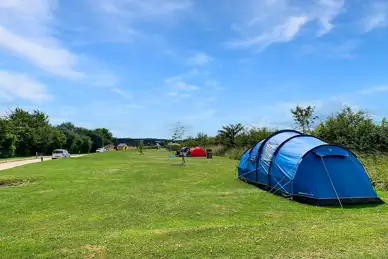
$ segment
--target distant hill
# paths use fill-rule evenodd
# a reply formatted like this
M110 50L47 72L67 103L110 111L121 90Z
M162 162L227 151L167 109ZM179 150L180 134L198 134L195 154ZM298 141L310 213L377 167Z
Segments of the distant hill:
M171 141L166 139L147 138L116 138L115 141L115 145L117 145L121 143L125 143L129 146L136 146L136 142L143 139L144 145L148 146L152 146L157 144L155 143L159 143L161 144L166 141Z

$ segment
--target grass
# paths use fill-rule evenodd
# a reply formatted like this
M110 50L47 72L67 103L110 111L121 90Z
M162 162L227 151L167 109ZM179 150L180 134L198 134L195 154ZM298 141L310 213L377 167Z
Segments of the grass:
M106 152L73 159L65 159L33 164L0 172L0 181L29 179L28 184L0 189L0 258L258 258L388 258L388 205L347 207L343 209L331 207L317 207L298 203L273 195L235 179L235 167L238 161L217 157L211 160L187 158L187 166L174 166L180 163L180 158L169 158L167 152L151 150L140 156L137 152ZM379 191L379 196L388 201L388 192Z

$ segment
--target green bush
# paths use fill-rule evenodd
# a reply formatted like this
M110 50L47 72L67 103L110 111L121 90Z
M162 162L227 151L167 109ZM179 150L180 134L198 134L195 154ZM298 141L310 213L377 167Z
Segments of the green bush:
M357 154L359 159L363 164L373 184L377 189L388 190L388 155L386 154Z
M225 157L236 160L239 160L241 156L246 149L241 147L233 148L229 148L225 146L221 145L217 145L219 146L213 146L208 148L212 149L213 153L214 156L218 156Z
M144 146L143 149L158 149L158 146L154 145L156 146Z
M181 145L179 144L175 143L172 145L168 145L167 148L171 151L176 151L181 148Z
M214 156L225 156L226 150L227 152L227 147L222 145L219 145L215 146L211 146L207 148L212 149L212 152Z
M242 148L233 148L228 150L227 150L225 154L225 157L227 157L234 160L239 160L246 149Z

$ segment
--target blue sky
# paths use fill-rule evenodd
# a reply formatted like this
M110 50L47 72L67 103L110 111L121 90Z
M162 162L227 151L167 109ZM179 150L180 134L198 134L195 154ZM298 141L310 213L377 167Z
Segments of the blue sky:
M254 126L285 127L294 126L289 110L297 105L313 105L322 120L345 105L368 111L377 121L388 114L388 103L386 99L388 91L388 2L384 0L245 0L238 1L226 0L211 1L201 0L1 0L0 5L0 109L2 113L17 106L30 110L39 109L47 113L54 125L68 120L85 127L108 127L118 137L169 137L171 127L180 120L188 129L187 135L203 132L214 135L222 125L237 122Z

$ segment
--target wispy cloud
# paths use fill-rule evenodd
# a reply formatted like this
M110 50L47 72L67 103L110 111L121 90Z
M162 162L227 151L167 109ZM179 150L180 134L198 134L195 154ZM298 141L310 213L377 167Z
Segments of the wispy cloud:
M215 97L208 97L210 98L206 98L205 101L208 102L213 102L217 100L217 98Z
M133 97L132 94L129 93L118 88L112 88L111 91L119 95L124 98L127 98L128 99Z
M375 1L371 1L365 9L367 10L366 13L365 17L362 19L361 24L362 29L364 32L368 32L377 29L381 28L388 27L388 2L386 1L381 1L373 0Z
M49 73L50 75L72 80L80 80L91 85L104 84L95 81L102 81L94 75L102 76L110 74L114 77L112 72L97 66L98 62L93 58L82 55L70 50L61 40L59 36L63 36L57 29L58 21L54 15L57 10L58 4L57 0L7 0L0 2L0 51L10 53L19 60L29 63L33 66Z
M199 87L195 85L189 84L185 82L179 81L175 81L177 82L173 82L172 81L171 86L174 88L178 90L187 91L191 91L200 89L199 88Z
M196 69L194 69L190 71L176 76L169 77L164 80L167 86L167 91L168 91L167 95L170 97L181 98L187 98L191 96L189 93L190 92L196 91L200 89L200 87L196 85L188 83L187 80L188 80L192 79L202 74Z
M220 82L216 80L207 80L206 82L205 80L205 85L208 86L219 86L220 84Z
M272 44L292 41L298 34L304 26L314 21L318 21L320 25L314 36L322 36L328 33L334 28L333 21L341 11L344 5L344 0L327 0L311 1L308 3L304 2L281 0L268 0L266 1L254 1L254 5L251 8L256 11L250 21L240 26L233 26L234 30L241 34L245 35L242 38L226 42L225 45L230 48L244 48L253 47L261 51Z
M14 97L19 98L26 100L33 101L46 101L51 99L51 96L47 94L45 85L35 81L24 74L12 73L5 71L0 71L0 99L6 99L6 101L13 101Z
M187 80L191 79L202 74L198 69L193 69L189 71L188 72L177 75L170 77L166 78L165 81L167 84L178 81Z
M111 13L115 15L121 15L126 16L130 18L145 18L149 19L150 16L168 15L172 13L188 9L192 6L192 2L189 0L130 0L132 1L124 0L98 0L97 2L100 8L101 8L108 13Z
M191 57L188 58L187 63L188 65L195 66L201 66L206 64L212 61L214 59L208 55L207 54L203 52L198 52L200 53L197 53Z
M56 6L56 1L46 0L19 0L15 1L7 0L0 3L0 48L13 53L19 57L44 70L56 75L73 79L82 77L84 74L76 69L77 61L77 56L64 48L57 39L51 36L51 25L54 21L53 11Z
M133 104L127 104L123 106L126 108L133 109L140 110L138 109L143 109L144 107L145 106L135 103L131 103Z
M278 42L287 42L293 40L294 38L301 28L307 21L307 17L299 16L301 17L290 17L283 23L273 27L271 31L266 32L257 36L248 38L231 41L226 43L226 46L232 48L243 48L255 46L259 46L259 50L263 50L267 47L273 43Z
M336 43L327 43L317 42L313 44L306 44L301 46L300 50L302 55L309 55L316 54L325 56L325 57L338 59L339 58L348 59L352 59L357 57L357 51L361 46L363 42L359 39L349 39L342 42Z
M186 98L190 97L190 94L186 93L173 92L169 92L167 95L171 97L182 98Z
M108 40L115 38L123 40L130 40L135 37L140 36L144 37L147 33L143 31L140 25L145 22L150 23L154 23L159 25L165 22L175 21L181 14L189 10L193 6L193 2L190 0L113 0L97 0L95 1L89 0L90 8L97 10L98 14L97 19L99 20L100 28L103 28L103 33L101 36Z
M85 75L81 72L77 71L75 68L77 61L77 57L73 54L60 46L56 40L52 38L47 38L35 39L23 37L13 33L0 25L0 46L19 55L20 57L25 59L40 68L54 74L72 79L79 79Z
M379 86L377 87L373 87L364 89L358 92L361 93L359 94L366 95L380 93L384 92L388 92L388 86Z

